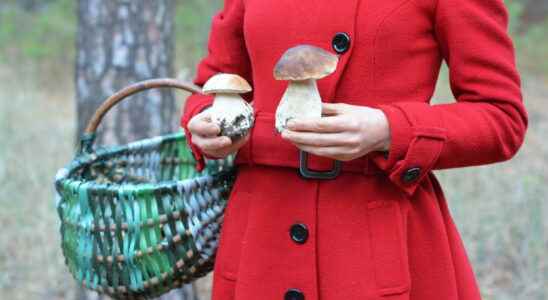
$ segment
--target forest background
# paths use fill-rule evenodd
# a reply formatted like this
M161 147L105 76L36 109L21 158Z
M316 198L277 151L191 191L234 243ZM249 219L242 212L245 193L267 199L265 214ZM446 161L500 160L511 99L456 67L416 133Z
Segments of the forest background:
M60 247L57 216L54 204L53 177L57 169L63 166L73 157L75 133L77 129L74 75L78 18L76 10L78 0L0 0L0 230L0 299L78 299L77 286L65 267ZM484 300L507 300L520 299L543 300L548 298L548 173L548 55L548 0L505 0L511 19L509 30L515 43L525 102L529 113L530 123L525 142L515 158L503 163L478 167L436 171L445 190L452 214L460 231L478 277ZM174 40L175 44L174 68L178 78L191 79L200 58L204 55L211 17L222 5L221 0L175 0ZM444 69L434 99L453 99L448 85L447 73ZM197 294L193 299L209 299L211 274L196 283ZM174 114L178 115L185 98L178 94Z

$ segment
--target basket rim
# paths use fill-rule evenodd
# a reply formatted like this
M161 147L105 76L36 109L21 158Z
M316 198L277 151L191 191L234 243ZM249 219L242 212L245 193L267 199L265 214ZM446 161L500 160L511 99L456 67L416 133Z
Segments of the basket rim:
M164 189L172 189L177 187L186 182L198 180L203 180L207 181L209 177L226 176L232 174L234 167L232 163L234 159L233 154L221 159L216 160L205 158L206 165L221 163L227 163L227 170L218 172L213 174L207 173L202 173L195 177L191 178L167 180L154 183L147 182L141 183L126 182L122 183L98 183L91 180L78 180L69 177L82 167L92 164L100 159L122 153L129 150L140 149L140 150L153 148L163 143L186 138L184 131L183 130L176 132L142 139L121 145L109 146L98 146L91 153L81 152L77 152L72 160L63 167L57 170L55 177L54 183L57 189L62 189L65 184L72 184L76 185L87 184L93 184L89 189L104 190L111 192L117 192L120 188L145 190L149 188L153 190ZM196 162L195 158L192 156L189 161Z

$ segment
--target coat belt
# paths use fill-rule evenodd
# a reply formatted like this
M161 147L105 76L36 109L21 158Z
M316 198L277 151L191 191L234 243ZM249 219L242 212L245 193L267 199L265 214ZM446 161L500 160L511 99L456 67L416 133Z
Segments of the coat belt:
M250 134L250 138L246 144L239 149L235 161L236 164L246 164L251 165L258 164L262 165L298 168L300 163L299 156L299 149L289 141L283 139L280 134L275 131L275 117L274 113L258 111L255 114L255 123ZM383 173L366 155L350 161L346 161L342 162L341 171L346 172L361 173L365 175L371 175ZM314 171L328 171L332 169L334 160L329 158L312 154L308 154L308 168Z

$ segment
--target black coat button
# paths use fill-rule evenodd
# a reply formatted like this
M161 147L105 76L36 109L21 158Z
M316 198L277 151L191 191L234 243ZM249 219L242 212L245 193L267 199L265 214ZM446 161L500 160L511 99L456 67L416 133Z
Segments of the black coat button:
M304 295L301 291L297 289L291 288L286 291L284 298L284 300L303 300L305 299Z
M402 181L405 183L409 183L414 181L417 180L420 175L421 171L422 170L418 167L414 167L405 171L402 175Z
M308 230L307 228L304 224L298 223L291 226L289 231L291 239L297 243L301 244L305 243L308 237Z
M350 36L346 33L342 32L338 32L334 37L332 41L332 46L335 51L339 54L342 54L348 51L350 47L351 41Z

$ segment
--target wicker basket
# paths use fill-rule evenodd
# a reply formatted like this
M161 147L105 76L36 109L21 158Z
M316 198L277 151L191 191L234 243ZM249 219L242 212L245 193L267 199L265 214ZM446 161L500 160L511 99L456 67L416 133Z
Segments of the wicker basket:
M128 96L147 89L163 87L177 88L196 93L199 89L188 84L169 79L158 79L138 83L122 90L111 97L98 109L81 139L80 148L72 162L66 167L58 171L55 181L58 214L60 218L61 245L67 266L77 281L87 288L118 298L146 298L155 297L207 274L213 267L224 210L235 176L234 155L218 160L206 160L205 170L199 173L195 171L195 161L187 144L183 131L171 134L138 141L122 146L93 148L93 144L97 127L108 110Z

